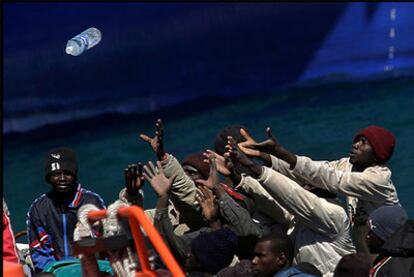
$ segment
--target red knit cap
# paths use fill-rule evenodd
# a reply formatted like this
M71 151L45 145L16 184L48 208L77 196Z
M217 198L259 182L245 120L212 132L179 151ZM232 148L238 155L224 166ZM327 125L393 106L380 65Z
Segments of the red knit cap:
M375 155L379 164L384 164L392 155L396 142L395 136L388 130L384 128L377 126L372 125L368 127L357 132L354 138L354 142L358 137L365 136L373 149Z
M191 154L185 157L181 164L182 166L187 165L189 165L193 167L198 170L198 171L205 180L209 178L210 165L203 160L207 158L205 157L204 157L202 152L198 152L198 153Z

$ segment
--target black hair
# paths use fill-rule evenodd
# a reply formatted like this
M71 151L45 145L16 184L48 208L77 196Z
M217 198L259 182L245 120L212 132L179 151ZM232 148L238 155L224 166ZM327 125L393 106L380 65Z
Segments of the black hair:
M293 253L294 249L293 242L290 238L290 237L283 233L279 232L273 232L268 234L267 234L260 238L257 243L261 242L270 241L271 243L271 249L272 253L276 255L283 252L286 256L288 260L289 264L291 264L293 260Z
M246 127L242 125L234 124L235 125L230 125L225 127L219 131L219 132L216 136L214 143L215 152L219 154L219 155L223 155L226 151L225 145L226 146L228 140L227 136L232 136L237 143L242 142L246 140L240 133L240 129L242 128L247 131L249 130Z

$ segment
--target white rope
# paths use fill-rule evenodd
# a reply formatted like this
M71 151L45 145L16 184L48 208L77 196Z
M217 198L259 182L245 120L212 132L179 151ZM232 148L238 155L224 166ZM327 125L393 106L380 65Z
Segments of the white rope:
M126 247L125 249L120 249L108 252L112 267L115 273L120 277L134 277L136 270L138 266L136 260L130 247ZM130 206L123 201L117 200L107 208L107 218L103 220L104 233L104 237L108 237L116 235L125 234L125 230L121 223L119 222L118 217L118 212L119 208L124 207Z
M74 231L74 241L77 241L83 238L90 237L95 237L92 226L91 225L88 218L88 213L92 211L98 211L99 209L98 207L92 204L86 204L82 206L78 210L77 214L78 220L76 227ZM100 222L93 224L96 226Z
M95 211L99 210L98 207L92 204L85 204L79 208L77 215L78 219L74 232L73 237L75 242L85 238L91 237L95 237L93 230L93 228L90 223L88 219L88 212ZM95 255L90 255L78 254L81 262L82 272L82 276L99 276L99 267ZM100 223L98 222L93 225L95 226Z

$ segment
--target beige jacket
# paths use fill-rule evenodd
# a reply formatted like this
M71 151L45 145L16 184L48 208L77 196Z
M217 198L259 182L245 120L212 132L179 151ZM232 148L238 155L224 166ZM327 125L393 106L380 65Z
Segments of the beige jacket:
M300 183L308 183L335 193L343 194L347 196L347 207L350 220L351 218L352 233L354 241L358 251L362 251L369 253L365 240L368 229L366 226L366 221L369 215L373 210L382 205L393 205L399 203L398 195L391 179L391 172L389 168L385 166L377 166L369 167L362 172L352 172L352 165L349 161L349 157L334 161L314 161L307 157L301 156L297 156L297 163L294 169L290 170L289 165L285 162L272 156L272 168L289 177L296 180Z
M276 201L293 216L290 221L292 228L290 232L295 244L295 251L294 264L305 262L315 265L324 276L332 276L335 268L342 256L356 252L350 234L350 225L349 220L345 211L337 199L327 199L321 198L306 190L293 180L267 167L263 167L263 171L258 181L262 183L263 187L269 194Z
M168 153L168 158L162 161L161 162L164 172L165 176L169 178L175 174L178 174L175 179L171 189L170 200L174 205L175 209L179 212L181 218L188 227L193 230L197 230L205 225L202 214L201 208L195 197L196 196L197 188L193 180L190 179L186 174L178 160L172 155Z
M175 179L171 193L171 197L168 209L168 215L174 230L177 235L181 235L190 230L190 227L183 221L190 220L194 221L193 216L198 219L197 223L202 220L199 204L195 201L196 187L193 181L186 175L181 166L174 156L169 154L167 159L161 162L166 177L170 178L173 174L178 173L177 177ZM126 188L123 188L119 193L119 199L128 204L132 204L130 196L126 193ZM153 209L147 209L144 211L148 218L154 223L154 219L156 210L154 207ZM138 199L138 205L143 206L144 193L142 189L139 189L139 194L136 198ZM187 218L180 213L187 212Z
M287 228L289 227L291 221L293 216L277 202L257 180L242 173L242 177L240 183L236 187L239 191L243 191L253 199L255 204L255 208L260 212L264 214L276 222Z

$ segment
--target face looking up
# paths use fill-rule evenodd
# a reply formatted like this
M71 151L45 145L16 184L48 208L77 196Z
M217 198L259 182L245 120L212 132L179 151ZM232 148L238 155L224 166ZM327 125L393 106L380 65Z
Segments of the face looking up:
M367 138L363 136L360 136L355 139L352 145L352 148L350 152L350 163L352 164L359 169L363 170L368 167L376 164L376 159L374 151Z

